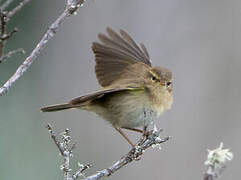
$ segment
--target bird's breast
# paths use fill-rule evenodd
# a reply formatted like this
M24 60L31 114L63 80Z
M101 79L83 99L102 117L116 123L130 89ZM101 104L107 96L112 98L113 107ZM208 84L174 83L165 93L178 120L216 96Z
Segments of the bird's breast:
M110 122L113 126L130 128L147 126L148 125L161 115L161 114L166 108L163 103L163 102L156 101L152 101L147 94L139 92L137 93L122 93L116 94L107 98L104 102L105 103L102 102L94 106L91 111L95 112L106 120Z
M152 109L158 113L159 115L166 110L170 109L172 105L173 101L173 98L172 93L169 92L165 90L159 90L161 91L157 91L157 92L152 94L150 100L151 98L151 103Z
M128 95L119 99L119 106L115 108L119 109L119 115L116 119L116 124L121 127L125 127L130 128L147 126L157 118L161 113L163 108L154 108L151 106L151 102L148 98L148 97L142 94L143 95L138 96L131 94Z

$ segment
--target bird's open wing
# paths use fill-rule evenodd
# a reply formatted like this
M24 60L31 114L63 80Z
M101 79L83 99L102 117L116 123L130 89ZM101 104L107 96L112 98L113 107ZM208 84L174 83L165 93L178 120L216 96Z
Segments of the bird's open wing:
M119 79L125 69L129 66L137 63L142 64L147 67L151 67L151 64L148 52L144 45L142 43L139 47L126 31L120 30L120 35L115 32L112 29L108 28L107 29L108 36L103 34L99 34L99 38L102 43L93 42L92 49L95 55L95 59L96 63L95 70L97 78L101 86L105 87L111 85L115 81Z

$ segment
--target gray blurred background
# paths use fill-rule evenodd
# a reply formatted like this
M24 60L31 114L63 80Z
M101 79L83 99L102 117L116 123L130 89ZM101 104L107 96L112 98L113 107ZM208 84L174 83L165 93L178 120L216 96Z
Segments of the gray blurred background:
M150 149L146 152L141 161L136 162L129 165L109 178L114 180L133 179L154 179L173 180L202 179L207 148L213 149L223 142L225 147L231 148L234 153L234 160L230 163L220 179L239 179L241 175L241 161L240 157L241 149L240 137L241 97L240 93L241 87L240 79L241 75L241 19L241 1L235 0L174 0L170 1L164 0L137 0L133 1L113 0L90 0L79 10L77 15L67 20L27 72L10 90L8 94L0 98L0 179L38 180L47 179L62 179L62 173L59 167L62 162L56 147L50 138L45 126L47 122L52 124L56 132L60 132L66 128L70 128L74 139L78 143L72 161L73 169L77 168L77 162L94 164L87 175L110 165L129 150L129 146L110 125L95 115L88 112L74 110L52 113L40 113L40 107L47 104L65 102L72 98L95 90L99 88L94 72L94 59L91 50L91 43L97 39L97 33L104 32L107 25L117 30L121 28L127 31L139 42L143 42L147 47L154 65L158 65L171 69L174 75L174 101L173 108L156 121L157 126L164 129L163 136L168 135L174 137L164 145L162 151ZM16 26L21 30L7 44L6 51L19 47L23 47L28 55L50 25L62 11L65 5L65 1L51 0L33 0L12 19L8 27L9 31ZM4 83L24 60L24 56L15 56L0 66L0 84ZM130 133L132 140L137 140L138 135Z

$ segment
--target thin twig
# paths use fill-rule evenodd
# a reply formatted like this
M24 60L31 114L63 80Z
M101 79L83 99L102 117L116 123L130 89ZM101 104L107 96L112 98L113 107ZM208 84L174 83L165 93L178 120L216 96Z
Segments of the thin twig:
M67 129L62 133L60 135L62 138L62 142L59 141L55 135L51 127L48 123L47 127L50 133L52 138L59 150L64 159L64 163L61 167L61 168L64 172L64 174L65 180L74 180L81 176L82 176L84 180L95 180L112 175L112 174L133 161L138 160L140 160L141 155L143 155L144 151L149 148L159 146L163 143L167 141L169 137L162 139L159 137L161 130L159 130L155 129L146 135L143 135L135 146L125 155L111 166L96 173L87 177L85 177L83 173L86 169L90 168L90 165L86 165L78 164L79 166L79 170L77 170L71 177L70 172L71 172L70 165L70 157L73 157L72 151L73 147L73 145L71 145L71 136L69 135L70 131Z
M84 1L85 0L67 0L67 4L65 9L63 12L49 28L35 48L33 50L31 53L19 67L9 80L0 88L0 96L5 94L9 89L24 73L31 65L38 56L43 49L45 48L48 42L56 33L59 28L59 26L63 23L65 19L74 13L75 13L78 8L83 5Z
M0 36L0 40L4 41L10 38L10 36L11 38L13 34L19 31L18 30L17 28L13 28L15 29L10 32L6 34L3 34L1 38Z
M11 51L6 54L4 54L4 55L0 57L0 63L4 62L4 61L12 56L12 55L20 53L21 54L25 54L25 51L21 48L17 49Z
M213 167L209 166L206 173L204 175L204 180L212 180L216 179L217 176L216 175L214 172Z
M5 43L5 40L2 40L2 37L5 35L6 31L6 27L7 23L6 21L7 17L6 19L7 15L6 12L1 12L0 10L0 16L1 24L0 35L1 39L0 44L0 56L4 55L3 54L3 47Z
M84 178L83 172L91 166L89 165L83 165L79 163L78 162L79 168L72 176L71 171L72 171L70 167L70 158L74 156L73 155L72 153L75 146L75 143L72 143L72 139L70 135L70 131L71 130L67 129L62 133L60 135L61 138L59 140L57 137L53 131L53 130L50 124L49 124L46 126L50 134L52 139L57 147L61 155L64 159L64 162L62 166L61 164L61 169L64 173L64 179L67 180L76 180L78 177L83 176Z
M69 137L68 134L69 130L66 129L64 133L62 135L63 142L61 143L57 138L55 134L52 129L51 125L49 124L48 123L47 127L52 138L55 144L58 148L61 155L62 155L64 159L64 163L65 164L61 165L61 169L65 172L64 173L65 180L71 180L72 178L70 174L71 169L70 168L70 160L71 152L68 148L69 138L65 138L68 137Z
M4 10L14 1L12 0L9 0L5 1L5 2L0 8L0 10Z
M6 21L7 13L6 12L2 12L1 10L0 14L1 12L1 34L2 36L5 32L6 28Z
M74 180L79 178L77 177L84 176L83 173L83 172L91 167L91 165L87 164L89 165L83 165L79 164L79 168L80 166L79 170L78 170L73 174L72 179Z
M17 28L13 28L15 29L8 33L6 31L6 27L8 22L15 13L17 12L25 5L29 2L31 1L29 0L23 0L23 2L20 2L18 6L13 9L13 10L8 12L3 10L12 3L12 0L7 0L0 8L0 19L1 23L0 36L0 58L6 60L6 57L10 57L7 55L12 54L16 51L14 51L10 52L5 55L4 54L4 48L6 41L7 40L13 36L13 34L17 32L18 30Z
M23 6L24 6L29 2L31 1L29 0L22 0L24 1L20 2L18 6L16 6L13 10L9 11L8 15L8 19L9 19L14 15L20 10L21 10Z
M56 135L54 133L50 124L47 124L46 128L47 128L51 136L51 137L55 143L55 144L58 148L60 153L61 153L62 157L64 155L64 151L61 145L57 139Z

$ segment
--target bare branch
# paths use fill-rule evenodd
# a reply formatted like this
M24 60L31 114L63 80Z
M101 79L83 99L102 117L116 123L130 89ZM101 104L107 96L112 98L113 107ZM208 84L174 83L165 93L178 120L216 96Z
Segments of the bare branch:
M64 179L67 180L74 180L81 176L85 176L83 174L84 171L90 167L90 165L83 165L79 163L78 162L79 168L73 175L71 175L70 162L70 158L74 156L73 155L72 152L75 146L75 143L72 143L72 139L70 135L70 131L71 130L67 129L62 133L60 134L61 140L58 139L53 131L53 130L50 124L46 125L47 129L48 129L52 139L57 147L61 155L64 159L64 164L60 166L62 167L60 168L64 173Z
M5 40L2 40L2 38L5 34L6 33L6 29L7 21L6 23L7 16L6 12L1 12L0 10L0 16L1 24L0 35L1 39L0 44L0 56L2 56L3 52L3 47L5 43Z
M15 50L4 55L4 46L7 40L12 37L12 35L18 31L18 29L16 28L10 32L8 34L6 31L6 27L8 22L13 15L18 11L26 4L31 1L29 0L25 0L22 2L15 8L12 11L8 12L3 10L8 6L8 5L12 3L12 0L7 0L0 8L0 19L1 23L0 36L0 58L5 61L9 56L16 52L20 52L17 50Z
M57 139L56 135L54 133L50 124L47 124L46 128L47 128L51 136L51 137L55 143L55 144L58 148L62 156L64 156L64 151L60 143Z
M30 0L23 0L23 1L19 3L20 4L13 9L14 10L9 11L8 15L8 19L12 17L14 15L20 10L23 8L21 7L24 7L28 2L29 4Z
M22 48L18 48L20 49L13 50L9 52L8 53L3 55L3 56L0 57L0 63L4 62L4 61L12 56L12 55L20 53L21 54L25 54L25 52Z
M10 38L10 36L11 38L13 34L19 31L18 30L17 28L13 28L15 29L10 32L6 34L3 34L2 37L0 37L1 40L4 41Z
M70 168L70 157L72 152L70 151L68 147L69 147L70 138L69 134L69 130L67 128L62 134L62 138L63 142L60 142L57 138L53 131L51 126L48 123L47 127L51 136L51 137L55 143L55 144L58 148L61 155L62 155L64 159L64 163L65 164L61 165L61 170L65 171L64 172L64 176L66 180L71 180L72 178L70 174L71 169Z
M0 10L4 10L14 1L12 0L9 0L5 1L5 2L0 8Z
M73 157L72 151L74 144L71 145L71 136L68 134L70 133L69 129L67 129L62 133L60 135L62 138L62 142L59 141L53 131L51 126L48 123L47 127L50 133L52 138L59 150L61 154L64 158L64 163L61 167L61 170L64 170L65 180L74 180L81 176L85 178L82 179L89 180L95 180L99 179L103 177L107 177L111 175L123 167L135 160L140 160L141 155L143 154L145 150L151 147L155 148L153 147L159 146L160 148L160 144L165 142L170 138L168 137L162 139L159 137L161 130L154 129L154 130L146 134L148 135L143 135L135 146L125 155L111 166L96 173L87 177L85 177L83 173L86 169L90 168L90 165L83 165L79 163L79 170L78 170L71 176L70 174L71 170L69 164L70 166L70 157Z
M206 173L204 175L204 180L213 180L217 178L216 174L214 172L213 167L209 166Z
M83 173L83 172L91 167L91 165L87 164L89 165L85 165L79 164L79 168L80 166L79 170L78 170L73 174L72 179L74 180L79 178L77 177L84 176Z
M38 56L40 53L46 46L48 42L56 33L59 28L59 26L63 23L65 19L74 13L79 7L83 5L84 1L85 0L67 0L67 5L64 11L49 28L35 48L33 50L31 53L19 67L9 80L0 88L0 95L4 95L9 89L24 73L31 65Z

